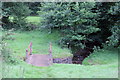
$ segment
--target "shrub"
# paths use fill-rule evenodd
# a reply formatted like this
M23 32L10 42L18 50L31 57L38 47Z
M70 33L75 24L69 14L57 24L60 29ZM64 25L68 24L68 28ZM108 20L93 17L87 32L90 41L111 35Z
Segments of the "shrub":
M91 40L88 37L89 34L94 33L95 33L100 30L100 29L95 26L97 26L96 17L97 19L97 14L93 12L92 13L92 8L94 8L95 4L94 2L89 3L87 2L78 3L80 2L63 3L62 2L60 3L43 3L42 5L40 14L44 19L42 26L49 29L50 31L50 32L54 30L52 29L57 29L61 31L62 37L61 36L61 41L60 43L64 45L68 45L69 44L72 48L72 46L77 47L75 46L79 47L83 47L83 49L86 45L85 46L84 41L88 40L89 41Z
M27 23L26 17L29 16L30 12L31 12L29 8L25 3L19 2L6 2L8 3L4 2L3 3L2 9L3 11L3 15L2 20L3 24L3 28L8 29L14 28L19 29L25 30L23 29L27 30L26 29L27 26L28 28ZM10 19L8 18L12 17L12 21L10 21Z
M8 39L9 34L7 33L11 33L11 29L10 31L4 32L3 35L0 36L1 38L0 45L1 49L0 47L1 51L0 49L1 53L0 55L1 55L3 60L5 63L9 63L16 64L17 62L17 60L14 55L13 55L11 50L7 47L7 42L6 44L5 40ZM1 27L1 29L2 29L2 28ZM5 35L4 36L4 34L5 34Z

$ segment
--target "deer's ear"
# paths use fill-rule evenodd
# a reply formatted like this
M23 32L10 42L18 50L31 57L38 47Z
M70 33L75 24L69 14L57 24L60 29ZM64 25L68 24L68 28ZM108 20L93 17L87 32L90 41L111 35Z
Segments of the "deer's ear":
M30 48L32 46L32 42L30 42Z
M50 41L49 49L49 53L52 53L52 43Z

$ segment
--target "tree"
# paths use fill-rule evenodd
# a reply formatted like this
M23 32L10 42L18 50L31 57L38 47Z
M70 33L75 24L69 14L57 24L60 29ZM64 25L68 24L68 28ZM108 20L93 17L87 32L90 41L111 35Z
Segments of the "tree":
M24 3L20 2L3 2L2 10L4 14L2 18L3 26L3 28L7 29L14 28L19 29L24 28L25 30L26 26L25 28L26 25L26 21L25 19L28 15L29 17L30 12L29 7L27 7ZM12 21L8 18L12 17L13 18Z
M41 26L49 28L51 30L55 29L59 29L60 30L62 34L61 43L63 43L65 45L70 45L71 48L75 47L77 49L76 47L80 48L81 46L82 48L86 47L85 43L88 41L93 41L93 40L89 38L89 35L93 33L97 33L96 32L101 30L95 26L97 26L96 18L97 20L97 14L93 12L92 13L92 8L94 8L95 4L94 2L81 2L83 3L79 2L74 2L70 3L43 3L41 9L42 10L41 13L44 18L43 25Z
M98 24L98 26L101 30L102 31L98 34L100 35L103 42L104 43L111 34L110 27L115 23L111 22L112 18L108 12L109 12L111 6L115 4L113 3L106 2L108 3L104 2L99 2L101 3L96 3L96 7L95 8L97 9L95 9L98 14L99 12L99 16L97 20Z
M28 2L26 3L31 11L30 15L32 16L36 16L40 14L36 13L41 10L40 9L39 7L41 6L41 2Z
M98 22L98 26L101 30L101 33L100 31L99 36L101 36L101 40L104 41L101 43L106 43L107 40L107 44L110 46L111 44L111 48L113 46L118 46L119 44L119 42L120 38L119 40L120 33L119 35L120 31L119 24L120 26L119 21L120 11L119 13L120 9L120 5L119 7L120 2L116 2L112 3L108 2L106 3L96 3L96 7L94 8L97 8L93 10L96 10L97 13L99 13L99 16L97 20Z
M116 2L114 6L111 6L110 10L109 11L109 12L112 17L112 22L115 24L111 26L113 27L110 28L112 34L109 38L108 36L109 41L109 45L112 46L120 47L120 17L119 19L120 15L120 2Z
M2 3L0 1L0 27L2 27L2 21L1 23L2 15Z

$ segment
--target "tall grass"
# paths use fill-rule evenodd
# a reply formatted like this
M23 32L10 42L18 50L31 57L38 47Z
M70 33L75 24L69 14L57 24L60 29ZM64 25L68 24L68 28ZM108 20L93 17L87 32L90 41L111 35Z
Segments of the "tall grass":
M24 68L20 65L9 65L5 63L3 63L2 66L2 78L24 78Z

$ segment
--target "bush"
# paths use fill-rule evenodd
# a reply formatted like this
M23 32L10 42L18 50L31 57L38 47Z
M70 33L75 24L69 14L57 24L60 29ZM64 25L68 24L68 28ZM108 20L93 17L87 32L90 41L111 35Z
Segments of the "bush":
M2 36L1 34L0 48L1 46L0 50L1 48L0 52L1 50L1 54L0 55L1 55L4 62L7 63L16 64L17 62L17 60L14 55L13 55L11 50L7 47L7 43L5 42L6 38L7 40L9 36L9 32L11 35L11 29L10 31L4 32Z
M8 3L4 2L3 3L3 7L2 5L3 11L3 15L2 20L3 24L3 28L8 29L14 28L19 29L25 30L24 29L26 30L28 28L25 28L29 26L27 26L27 22L26 17L29 16L29 15L31 11L28 6L24 3L20 2L6 2ZM11 22L9 18L12 17L13 18Z
M82 47L84 48L85 46L84 41L86 40L90 41L90 39L88 37L89 34L94 33L95 33L100 30L100 29L95 26L97 26L96 17L97 19L97 14L93 12L92 13L92 8L94 8L95 4L94 2L89 3L87 2L73 2L69 3L43 3L42 5L40 14L44 19L42 26L49 29L50 31L50 32L54 30L52 29L56 29L60 30L62 35L61 40L61 44L66 45L70 44L68 45L73 46Z

